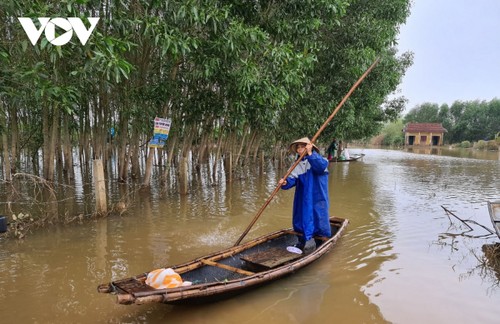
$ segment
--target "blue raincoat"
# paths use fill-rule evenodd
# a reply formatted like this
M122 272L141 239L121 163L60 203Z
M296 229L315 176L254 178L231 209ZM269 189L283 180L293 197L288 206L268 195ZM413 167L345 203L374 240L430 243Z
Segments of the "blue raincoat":
M315 151L310 155L305 155L287 179L286 185L282 186L282 189L289 189L295 186L296 187L293 206L293 226L294 230L305 235L300 240L304 242L317 235L318 236L331 237L331 229L329 221L328 175L328 161Z

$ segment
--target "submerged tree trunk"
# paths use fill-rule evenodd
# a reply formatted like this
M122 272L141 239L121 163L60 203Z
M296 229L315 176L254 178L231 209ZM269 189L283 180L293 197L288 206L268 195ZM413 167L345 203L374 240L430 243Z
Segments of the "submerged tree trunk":
M179 163L179 188L181 194L187 194L188 190L188 157L191 150L192 145L192 141L195 133L195 126L192 126L187 132L184 137L184 139L181 151L181 157Z
M255 132L254 132L251 137L246 147L245 156L243 162L242 160L242 165L246 165L248 162L251 149L254 144L255 141L257 137L257 133Z
M181 195L186 195L188 192L188 161L187 157L183 156L180 157L179 166L179 191Z
M167 162L167 166L169 166L172 164L174 155L175 148L177 145L177 136L175 136L171 138L171 140L170 145L169 143L170 148L168 151Z
M234 165L235 167L238 166L239 161L245 144L245 140L247 136L248 131L248 127L245 127L243 134L243 136L241 140L240 147L237 154L235 159L234 160ZM236 137L235 140L236 142Z
M225 156L224 159L224 166L226 175L226 179L228 182L232 182L232 177L233 171L232 173L233 166L233 162L232 151L228 151Z
M137 128L134 128L132 133L130 149L131 172L131 175L132 179L136 179L140 177L139 155L140 151L139 144L139 136Z
M219 136L217 144L217 150L215 155L213 169L212 178L212 182L215 182L216 180L217 171L219 163L221 156L222 145L223 135L222 133L219 133Z
M146 161L145 173L144 177L143 186L148 187L150 186L150 184L152 169L153 159L155 152L156 149L152 147L149 147L148 149L148 153Z
M199 146L197 157L198 164L206 163L207 161L208 141L209 135L206 131L202 136Z
M253 160L255 164L257 162L258 152L259 152L260 144L262 137L259 135L255 141L254 147L254 151ZM262 155L263 156L264 156L263 152Z

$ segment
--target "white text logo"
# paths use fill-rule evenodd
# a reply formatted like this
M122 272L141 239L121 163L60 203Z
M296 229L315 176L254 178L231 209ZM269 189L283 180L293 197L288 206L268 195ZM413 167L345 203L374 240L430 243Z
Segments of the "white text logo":
M81 19L76 17L62 18L54 18L42 17L38 18L41 27L37 29L31 18L20 17L19 20L28 37L33 45L35 45L44 31L46 39L52 44L56 46L61 46L67 44L71 39L74 31L83 46L85 45L97 24L100 18L87 18L90 23L90 28L87 29ZM57 37L56 36L56 26L64 30L65 32Z

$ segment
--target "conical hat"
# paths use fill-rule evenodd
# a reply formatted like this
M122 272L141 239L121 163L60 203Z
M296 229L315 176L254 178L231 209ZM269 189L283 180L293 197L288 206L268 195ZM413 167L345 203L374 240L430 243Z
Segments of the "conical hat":
M297 153L297 144L307 144L311 141L310 140L308 137L305 137L301 138L292 142L289 148L290 151L294 153ZM314 143L313 145L313 149L317 151L319 154L319 149Z

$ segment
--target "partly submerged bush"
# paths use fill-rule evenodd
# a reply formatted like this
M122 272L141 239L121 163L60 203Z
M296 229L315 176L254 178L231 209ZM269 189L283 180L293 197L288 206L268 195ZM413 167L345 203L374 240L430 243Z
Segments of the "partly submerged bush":
M460 143L460 147L463 148L468 148L472 147L471 142L469 141L463 141Z
M474 144L474 148L476 149L483 150L487 148L487 142L483 140L480 140Z
M489 150L493 150L498 151L499 149L499 147L500 143L495 140L491 140L487 142L487 149Z

